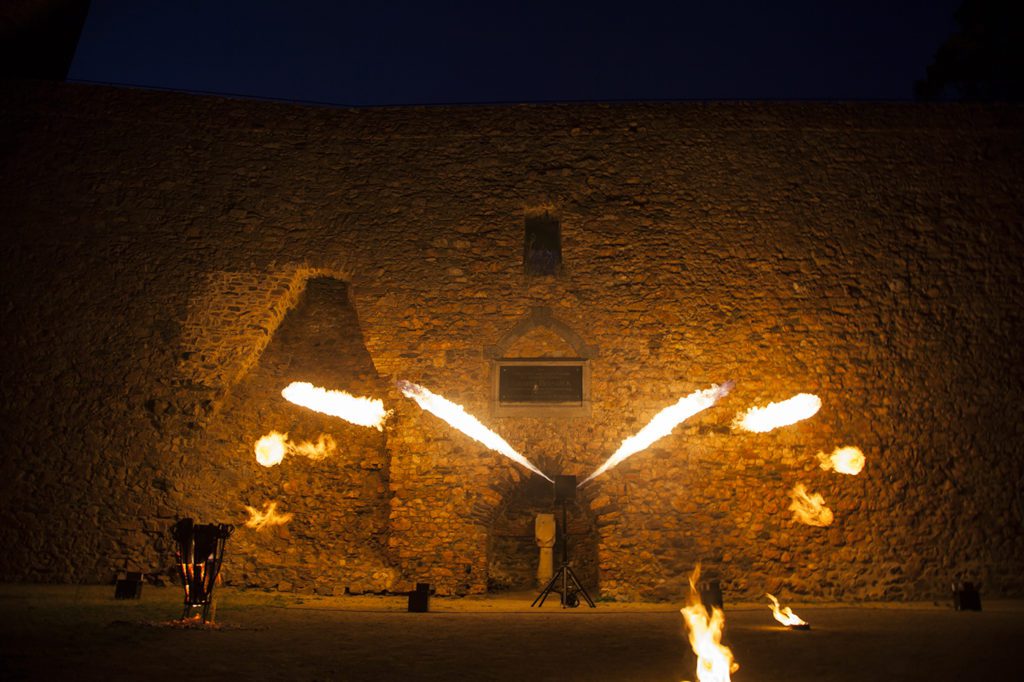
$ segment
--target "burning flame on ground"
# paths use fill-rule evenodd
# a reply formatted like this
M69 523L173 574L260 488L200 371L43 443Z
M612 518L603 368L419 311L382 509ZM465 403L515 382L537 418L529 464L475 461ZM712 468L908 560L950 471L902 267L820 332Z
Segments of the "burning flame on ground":
M721 386L715 385L708 389L696 391L681 399L675 404L664 409L652 418L650 422L636 434L624 440L617 451L593 473L578 485L581 486L667 435L680 423L700 412L712 406L732 388L732 382L727 382Z
M321 434L316 442L304 441L297 443L289 442L288 435L272 430L270 433L261 437L253 446L258 463L266 467L271 467L280 463L286 454L301 455L316 460L321 460L334 453L337 448L336 440L329 434Z
M761 433L770 431L780 427L787 426L806 419L817 413L821 406L821 399L812 394L802 393L780 402L771 403L763 407L752 407L744 413L737 414L733 422L734 428Z
M794 519L808 525L823 527L830 526L834 519L833 513L824 503L823 497L820 493L808 494L804 485L797 483L790 494L792 501L788 509L794 512Z
M724 613L720 608L712 607L710 615L702 602L697 587L700 571L699 563L689 578L690 591L687 603L681 610L687 630L690 644L697 657L696 673L698 682L729 682L732 673L739 668L729 648L720 643L725 619Z
M769 593L765 595L771 600L772 604L770 607L776 620L782 624L789 627L798 626L805 626L809 624L794 613L790 607L780 608L780 604L777 598Z
M396 384L404 395L416 401L421 408L433 414L473 439L496 451L550 481L553 480L515 450L501 437L486 427L476 418L465 412L463 407L431 392L426 388L406 380L399 380Z
M831 469L839 473L851 475L856 475L861 472L865 464L865 458L863 453L859 448L852 446L847 446L835 449L831 455L826 455L823 451L817 454L822 469L827 470Z
M379 432L383 430L383 424L390 412L384 410L383 400L354 396L342 390L330 390L305 382L293 382L280 392L284 398L293 403L330 416L335 416L357 425L376 428Z
M271 526L283 525L289 522L293 517L293 513L287 513L281 514L276 511L277 506L277 502L266 502L262 511L247 505L245 507L250 516L245 525L258 531L261 531Z

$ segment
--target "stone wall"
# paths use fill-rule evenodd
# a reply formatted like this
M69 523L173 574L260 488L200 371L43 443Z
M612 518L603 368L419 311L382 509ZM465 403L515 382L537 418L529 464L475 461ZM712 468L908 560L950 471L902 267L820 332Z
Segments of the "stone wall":
M1021 273L1024 112L1014 107L886 104L708 103L423 108L343 110L77 85L7 84L1 101L0 205L5 223L0 305L3 339L0 497L5 517L0 579L103 582L125 567L164 572L173 564L166 529L179 515L240 525L229 543L225 579L236 584L323 592L401 590L427 579L443 594L485 591L495 563L527 565L505 542L527 507L520 495L530 472L476 443L401 396L393 381L407 378L461 404L547 473L588 474L660 410L693 391L733 379L728 397L582 489L578 520L600 595L678 599L694 562L722 581L728 598L758 597L766 590L827 599L935 598L957 577L981 581L986 594L1024 595L1022 517ZM590 350L590 416L495 417L490 413L491 351L539 307ZM392 412L382 433L302 411L279 398L280 384L318 374L326 385L381 397ZM730 429L736 412L801 392L817 393L824 405L815 418L765 435ZM527 275L522 265L524 217L546 210L561 222L563 268L557 276ZM343 452L318 461L292 456L271 470L256 465L251 443L272 428L306 440L332 433ZM798 524L788 510L789 491L798 482L823 495L836 519L827 529ZM842 445L861 446L868 465L856 478L823 471L815 455ZM568 356L549 326L523 337L506 355ZM287 525L260 531L245 528L246 508L273 500L294 517ZM326 343L317 343L317 320L330 320Z

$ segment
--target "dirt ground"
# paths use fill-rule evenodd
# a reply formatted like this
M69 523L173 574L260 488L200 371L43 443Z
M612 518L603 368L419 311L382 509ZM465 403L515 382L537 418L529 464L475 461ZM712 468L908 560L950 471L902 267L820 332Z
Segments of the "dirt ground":
M535 682L559 680L672 682L695 679L695 659L686 640L678 605L599 603L596 608L561 609L555 594L542 609L530 609L533 594L455 599L431 599L429 613L407 613L405 597L317 597L219 589L215 629L182 629L169 625L182 614L179 589L144 587L141 601L114 601L112 586L58 586L0 585L0 680L502 680ZM983 602L983 612L954 612L949 604L850 605L790 605L813 626L810 631L791 631L775 625L766 604L726 605L726 639L741 667L731 678L736 682L801 681L954 680L961 682L1021 679L1024 660L1024 602Z

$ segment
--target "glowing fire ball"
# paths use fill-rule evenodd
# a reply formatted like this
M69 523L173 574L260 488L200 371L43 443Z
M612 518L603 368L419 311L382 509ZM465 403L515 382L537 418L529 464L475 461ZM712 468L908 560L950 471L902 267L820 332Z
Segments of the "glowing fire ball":
M288 434L282 434L273 430L272 432L262 437L256 442L254 447L256 458L259 464L265 467L271 467L280 463L283 459L287 450L286 440Z
M850 475L857 475L863 470L865 463L865 456L859 448L852 446L836 448L829 456L822 452L817 454L822 470L833 470L838 473Z

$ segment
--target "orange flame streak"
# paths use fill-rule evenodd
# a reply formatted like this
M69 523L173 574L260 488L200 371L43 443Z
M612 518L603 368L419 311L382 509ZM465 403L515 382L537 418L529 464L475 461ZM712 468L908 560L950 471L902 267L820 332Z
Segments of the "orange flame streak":
M578 485L581 486L617 465L634 454L645 449L658 440L670 434L677 425L698 413L713 406L720 398L727 394L732 384L728 382L722 386L714 385L708 389L696 391L682 398L676 403L660 411L636 434L624 440L616 452L594 472Z
M376 428L379 432L383 430L383 424L390 412L384 410L383 400L354 396L342 390L330 390L305 382L293 382L282 390L282 396L291 403L328 415L338 417L357 425Z
M260 531L272 526L287 524L293 517L293 513L286 513L282 514L277 512L277 502L266 502L262 511L247 505L245 507L250 516L245 525L250 528Z
M696 673L698 682L729 682L732 674L739 668L730 649L720 643L725 620L724 612L720 608L712 607L710 615L701 600L697 585L700 573L699 563L689 578L690 591L687 603L681 610L687 630L690 644L697 657Z
M862 471L865 464L865 457L863 453L859 448L852 446L847 446L834 449L831 455L826 455L823 451L817 454L822 469L827 470L831 469L838 473L850 475L857 475Z
M771 600L772 604L770 607L776 620L782 624L788 626L792 626L807 625L807 623L794 613L790 607L780 608L780 604L777 598L769 593L765 595Z
M733 422L733 428L743 430L762 433L793 424L811 417L818 412L821 406L821 399L812 394L803 393L794 396L784 401L771 403L763 407L753 407L745 412L737 414Z
M486 427L473 416L465 412L463 407L429 391L420 385L401 379L397 384L403 395L416 401L421 408L440 418L466 435L514 461L550 481L553 480L515 450L501 437Z
M809 525L821 527L827 527L834 521L833 513L824 503L823 497L820 493L808 494L804 485L797 483L790 494L792 501L788 509L794 512L794 520Z
M304 441L296 443L288 441L288 433L283 434L272 430L270 433L261 437L254 445L254 450L258 464L267 467L271 467L280 463L286 454L291 455L300 455L316 460L324 459L335 452L337 448L336 440L329 434L321 434L316 442Z

